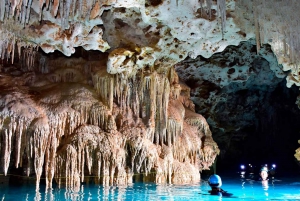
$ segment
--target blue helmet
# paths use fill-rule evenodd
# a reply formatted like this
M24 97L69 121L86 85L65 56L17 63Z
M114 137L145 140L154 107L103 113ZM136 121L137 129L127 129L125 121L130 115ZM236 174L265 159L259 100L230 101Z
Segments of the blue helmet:
M222 185L222 181L220 177L221 176L219 176L215 174L214 174L210 176L208 181L210 186L217 187L221 187Z
M267 166L263 166L260 171L260 172L264 171L268 173L268 169Z

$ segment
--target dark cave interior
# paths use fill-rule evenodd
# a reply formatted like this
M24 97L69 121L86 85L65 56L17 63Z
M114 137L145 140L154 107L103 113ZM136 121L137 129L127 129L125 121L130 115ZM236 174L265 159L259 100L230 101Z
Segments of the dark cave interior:
M221 53L216 53L210 58L198 57L195 61L188 58L176 67L175 67L180 77L191 89L191 99L194 100L196 112L204 116L210 126L214 139L217 143L220 149L220 153L216 160L217 166L216 168L217 172L238 172L241 164L252 164L258 167L265 164L276 164L278 173L284 174L290 172L300 171L299 165L294 155L296 150L299 146L298 142L300 129L300 110L297 106L297 98L299 95L299 87L293 85L290 89L286 85L286 77L289 72L283 72L281 78L277 77L274 72L270 69L273 61L267 61L263 55L256 53L256 46L251 40L246 42L241 42L239 46L229 46ZM236 71L240 71L248 65L247 75L238 81L232 80L228 85L222 86L220 79L211 79L218 76L213 73L220 72L224 72L224 68L227 69L228 79ZM266 44L263 48L267 54L272 55L270 46ZM275 55L271 57L277 63ZM229 62L233 59L240 62ZM280 70L281 65L276 64ZM207 76L205 72L212 74Z
M214 138L222 151L227 150L217 158L217 171L232 171L239 170L240 164L252 164L259 166L266 164L277 164L278 172L285 173L292 171L299 171L298 163L294 157L295 151L299 145L297 144L300 129L299 124L300 118L299 109L295 103L299 92L298 87L294 86L287 88L285 84L286 80L282 80L271 94L266 93L263 105L258 105L255 115L255 120L256 124L243 128L240 132L243 138L233 136L230 140L230 144L229 145L224 142L218 143L219 136L216 134ZM246 94L255 93L255 90L247 90Z

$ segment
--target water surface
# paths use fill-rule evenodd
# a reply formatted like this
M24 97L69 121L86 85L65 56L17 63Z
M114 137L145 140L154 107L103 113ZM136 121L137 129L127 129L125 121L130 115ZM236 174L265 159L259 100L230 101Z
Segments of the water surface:
M300 177L287 177L278 179L274 181L269 181L268 185L264 185L259 181L255 181L243 180L234 176L232 177L222 177L223 184L222 188L228 192L233 193L233 197L225 197L213 196L208 194L210 187L204 179L199 183L191 185L175 185L169 184L163 185L159 185L152 183L137 183L127 186L116 186L106 187L95 185L82 185L79 192L74 192L70 189L64 189L54 188L45 193L45 187L41 186L37 192L34 185L14 186L8 186L0 185L0 200L7 201L36 200L46 200L50 201L69 200L83 201L87 200L108 200L131 201L158 200L169 200L173 201L182 200L222 200L226 201L235 200L300 200Z

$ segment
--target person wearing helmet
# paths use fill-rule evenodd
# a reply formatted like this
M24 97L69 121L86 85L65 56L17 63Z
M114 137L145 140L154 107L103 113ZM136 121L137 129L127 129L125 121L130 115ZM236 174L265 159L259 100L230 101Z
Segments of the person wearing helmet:
M222 185L222 181L219 175L215 174L214 174L210 176L208 182L211 188L212 189L208 192L212 195L225 196L229 196L233 195L231 193L227 193L227 191L225 191L219 187L223 186Z
M260 180L263 181L267 181L268 179L268 170L267 166L263 166L260 171L260 175L259 173L260 177Z

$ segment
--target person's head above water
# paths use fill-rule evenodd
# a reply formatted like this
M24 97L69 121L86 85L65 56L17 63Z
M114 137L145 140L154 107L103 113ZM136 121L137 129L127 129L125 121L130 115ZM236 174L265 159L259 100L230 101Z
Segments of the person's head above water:
M265 166L263 166L260 171L260 174L259 174L261 178L263 181L267 180L268 176L268 168Z
M220 177L221 176L216 175L218 174L214 174L210 176L208 182L211 187L221 187L222 185L222 181Z

